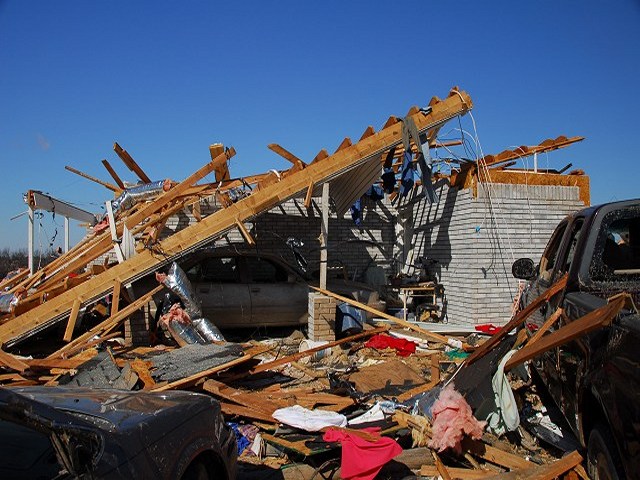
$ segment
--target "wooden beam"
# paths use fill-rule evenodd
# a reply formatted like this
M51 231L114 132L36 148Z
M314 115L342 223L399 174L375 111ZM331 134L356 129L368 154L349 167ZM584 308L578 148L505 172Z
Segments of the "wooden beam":
M19 359L13 355L4 351L5 350L0 349L0 365L3 365L8 368L16 371L22 373L29 369L29 365L23 361Z
M548 289L535 299L525 308L519 312L505 325L494 335L488 340L481 344L479 348L468 357L465 361L468 365L472 363L483 356L491 350L512 330L521 324L536 310L540 307L553 296L565 288L567 281L567 276L566 274L548 288Z
M148 203L137 212L126 219L125 223L130 230L136 225L153 213L174 200L199 180L203 178L235 155L235 149L232 147L219 155L213 160L202 167L190 176L168 191L164 192L152 202Z
M623 307L625 303L625 298L620 296L610 302L602 307L592 311L580 318L571 322L557 330L541 338L532 344L528 344L513 355L505 365L505 370L508 370L520 364L556 347L563 345L581 336L610 324Z
M340 144L336 150L336 152L338 152L345 149L346 148L352 146L352 142L351 142L350 138L346 137Z
M55 358L65 356L69 351L74 350L77 346L81 346L89 339L96 335L103 334L107 334L116 327L125 319L133 313L141 308L145 303L149 301L152 296L165 288L164 285L159 285L146 294L140 297L117 313L108 318L71 342L46 358Z
M495 464L509 469L520 468L527 468L536 465L518 455L504 451L480 441L471 439L470 437L466 437L461 441L463 452L468 452L475 456Z
M325 295L330 296L339 300L371 313L378 317L384 318L404 327L420 333L424 335L432 341L438 342L444 344L464 348L469 348L469 346L464 343L422 328L412 323L380 311L368 305L356 301L329 291L312 286L309 287Z
M485 478L496 480L517 480L521 479L534 480L552 480L556 478L561 478L562 475L578 465L582 462L583 458L576 450L563 457L548 464L542 465L535 465L525 468L521 468L508 472L493 475Z
M245 240L250 246L254 246L256 242L255 241L248 230L246 228L244 224L244 223L237 219L236 220L236 225L238 228L241 234Z
M116 172L110 164L106 159L103 159L102 162L103 165L108 172L116 183L120 189L124 190L125 186L123 182L117 174Z
M122 190L118 187L112 184L103 181L98 179L97 178L85 173L70 166L65 166L65 169L82 177L92 181L99 184L116 193L120 193Z
M230 174L229 167L226 161L215 168L215 178L217 183L230 180ZM209 149L212 162L217 157L224 152L224 145L220 143L217 143L210 145Z
M374 130L373 126L368 126L363 133L359 141L361 141L375 134L375 128Z
M119 310L119 304L120 300L122 283L119 281L115 281L113 289L111 307L110 315L115 315Z
M477 480L489 478L490 476L495 475L495 471L479 470L464 468L446 467L452 478L463 480ZM420 475L424 477L438 477L440 474L439 469L434 465L423 465L420 469Z
M307 188L307 191L305 196L304 205L307 210L311 207L313 192L315 186L313 182L310 182Z
M63 338L64 341L67 342L71 341L78 317L81 304L80 300L76 299L73 304L69 318Z
M562 308L557 308L556 310L544 323L527 342L527 345L530 346L542 337L556 322L560 318L564 312Z
M268 148L284 158L285 159L298 167L303 168L306 166L306 163L296 156L284 148L277 144L273 143L268 145Z
M115 152L118 156L129 169L137 175L139 179L146 183L151 183L151 180L146 174L139 166L129 154L126 150L124 150L116 141L113 148Z
M329 157L329 155L326 149L323 149L318 152L318 153L314 158L311 163L315 163L319 161L323 160Z

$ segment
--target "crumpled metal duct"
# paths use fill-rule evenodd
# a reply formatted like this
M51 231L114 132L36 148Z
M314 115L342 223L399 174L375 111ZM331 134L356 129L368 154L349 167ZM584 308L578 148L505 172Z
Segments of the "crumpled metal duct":
M13 309L18 303L19 299L14 293L5 293L0 295L0 313L12 313Z
M193 325L200 335L209 341L225 341L224 337L215 324L210 320L203 317L200 303L193 291L193 287L185 273L176 262L173 262L163 283L180 298L191 320Z
M119 211L124 211L129 209L139 202L156 196L169 189L171 184L169 179L162 180L148 183L125 189L118 197L111 202L114 214Z

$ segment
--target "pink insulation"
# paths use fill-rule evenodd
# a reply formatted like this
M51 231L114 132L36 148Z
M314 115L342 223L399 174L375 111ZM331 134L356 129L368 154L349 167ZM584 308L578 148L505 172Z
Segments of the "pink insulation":
M434 403L432 407L432 439L429 444L430 447L435 449L440 452L448 448L452 448L459 453L461 452L461 442L465 434L470 436L475 439L480 439L486 422L478 421L473 415L471 408L462 395L456 391L452 382L442 390L438 398Z

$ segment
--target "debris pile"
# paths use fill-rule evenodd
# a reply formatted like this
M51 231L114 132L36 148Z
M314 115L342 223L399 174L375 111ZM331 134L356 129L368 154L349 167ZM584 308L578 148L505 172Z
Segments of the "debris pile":
M256 245L244 223L294 197L303 198L307 209L326 181L344 182L335 199L337 213L344 214L384 171L387 193L402 195L419 184L430 202L438 201L431 182L435 178L429 152L443 123L466 113L473 106L469 95L454 88L447 99L432 99L427 108L412 107L403 119L391 116L379 132L369 126L356 144L346 138L332 155L323 150L308 164L275 143L270 148L292 163L291 169L232 180L228 165L236 150L212 144L211 161L181 182L151 180L124 149L115 143L115 152L143 184L127 186L106 161L102 161L116 184L103 182L69 168L111 190L116 198L105 203L106 213L82 242L37 272L22 271L0 282L0 369L0 382L3 386L60 385L152 391L187 389L218 398L226 419L234 425L244 474L260 476L275 469L292 478L311 478L318 472L326 478L396 478L410 474L446 478L487 478L510 472L509 477L585 478L581 455L574 451L564 456L557 448L542 449L520 428L521 395L511 392L515 381L531 386L527 373L517 366L567 340L559 331L529 340L510 335L535 310L564 287L566 279L557 282L487 340L481 332L464 337L433 332L407 320L323 288L310 288L369 314L361 332L313 345L301 334L279 339L233 341L222 335L214 320L206 317L187 277L175 261L237 228L247 244ZM177 345L164 345L156 332L156 346L134 348L121 340L123 325L159 296L167 300L158 305L159 319ZM464 182L470 170L500 166L519 156L560 148L581 139L560 137L532 149L515 150L462 165L450 173L451 182ZM626 300L614 300L588 318L578 335L616 315ZM168 218L187 208L197 222L167 236L163 230ZM135 282L156 276L157 282L142 293L131 288ZM214 198L217 208L208 213L200 210L201 198ZM215 183L196 183L213 172ZM433 307L422 312L430 318Z

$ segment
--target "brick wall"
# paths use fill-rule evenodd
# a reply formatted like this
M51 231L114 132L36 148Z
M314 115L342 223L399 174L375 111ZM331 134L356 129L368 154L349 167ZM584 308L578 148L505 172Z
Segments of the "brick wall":
M417 273L413 266L421 255L438 261L433 271L446 288L448 321L458 323L504 323L509 319L513 297L519 284L511 275L511 265L514 259L527 256L537 262L553 229L566 214L584 206L578 186L521 185L517 184L479 184L476 196L472 188L449 187L448 182L442 179L435 185L441 201L429 205L417 190L408 198L375 202L363 198L363 221L361 227L356 226L348 213L340 219L332 212L329 223L328 259L330 267L344 266L350 278L363 281L377 272L377 278L401 272L409 274ZM305 208L302 199L292 199L245 224L261 250L279 255L291 264L296 263L293 253L285 243L290 236L305 243L300 251L307 261L309 273L318 272L320 255L320 198L315 198L310 208ZM189 210L185 210L168 221L163 236L169 235L195 221ZM238 230L234 230L214 243L219 246L238 244L248 248ZM212 198L201 201L202 215L215 211L218 207ZM314 322L309 329L311 339L322 339L326 332ZM310 296L310 319L318 318L311 311L320 305L316 296Z

